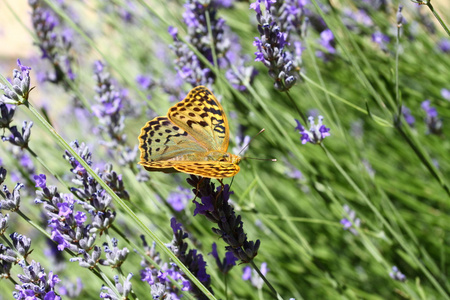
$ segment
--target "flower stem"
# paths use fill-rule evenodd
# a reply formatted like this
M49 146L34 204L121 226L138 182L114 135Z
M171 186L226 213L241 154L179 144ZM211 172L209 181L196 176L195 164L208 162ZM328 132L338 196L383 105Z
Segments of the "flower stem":
M261 272L254 262L254 260L251 260L250 263L254 270L256 271L266 284L270 290L271 295L276 299L283 299L276 291L274 288L266 278Z

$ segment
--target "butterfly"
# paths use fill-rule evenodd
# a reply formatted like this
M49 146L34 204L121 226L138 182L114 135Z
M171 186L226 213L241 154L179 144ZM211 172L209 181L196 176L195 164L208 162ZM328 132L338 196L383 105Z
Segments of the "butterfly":
M240 169L239 164L241 157L227 152L229 144L229 128L227 118L221 105L209 89L203 86L197 86L190 91L185 99L170 108L167 115L154 118L143 127L139 136L139 147L141 154L139 164L149 171L161 171L166 173L179 172L210 178L219 179L236 175Z

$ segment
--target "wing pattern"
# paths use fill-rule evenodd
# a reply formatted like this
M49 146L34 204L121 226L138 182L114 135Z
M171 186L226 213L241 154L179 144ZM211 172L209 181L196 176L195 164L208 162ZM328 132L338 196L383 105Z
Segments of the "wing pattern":
M184 154L200 152L204 152L207 150L199 144L196 140L185 131L174 124L166 117L157 117L150 121L141 129L141 133L139 137L139 147L141 151L141 162L151 162L170 159Z
M168 116L171 121L184 130L188 132L196 140L209 150L227 151L229 140L229 134L228 123L222 107L213 94L205 86L198 86L190 91L184 100L169 109Z

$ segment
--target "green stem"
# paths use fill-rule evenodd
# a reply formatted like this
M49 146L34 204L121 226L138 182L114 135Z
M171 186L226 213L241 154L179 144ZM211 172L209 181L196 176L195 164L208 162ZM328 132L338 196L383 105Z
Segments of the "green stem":
M426 4L433 14L443 28L450 37L450 31L449 29L443 21L440 16L434 8L431 3L431 0L429 0Z
M261 278L266 284L270 290L271 295L276 299L282 300L283 298L278 294L274 288L266 278L261 272L254 262L254 260L251 260L250 263L254 270L258 273Z

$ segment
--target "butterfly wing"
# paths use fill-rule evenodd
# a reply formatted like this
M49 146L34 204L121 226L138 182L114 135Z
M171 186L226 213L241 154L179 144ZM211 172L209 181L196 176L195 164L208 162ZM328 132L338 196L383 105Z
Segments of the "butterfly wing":
M166 117L157 117L150 121L141 129L141 133L139 137L139 148L141 152L140 164L146 166L151 167L152 163L154 168L161 168L153 162L162 161L167 161L181 155L199 152L206 152L206 149L184 130L173 123Z
M233 177L239 172L240 168L237 164L226 162L200 161L190 161L186 162L180 161L162 161L160 162L152 162L150 163L140 162L141 166L142 164L146 170L151 171L161 171L165 173L181 172L209 178L219 179L227 177Z
M169 120L188 133L204 147L208 150L216 150L226 152L228 148L229 140L229 131L228 122L222 107L210 90L203 86L198 86L191 90L184 100L183 100L169 109L168 116Z

